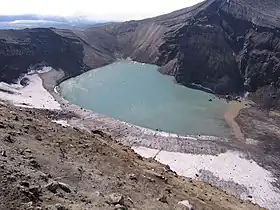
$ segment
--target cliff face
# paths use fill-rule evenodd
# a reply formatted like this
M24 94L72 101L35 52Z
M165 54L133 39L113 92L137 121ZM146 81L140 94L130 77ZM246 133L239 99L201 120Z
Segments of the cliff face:
M161 66L160 72L175 76L177 81L187 86L191 86L195 83L211 89L214 93L223 94L241 93L246 91L257 92L257 98L268 98L274 101L278 101L278 94L280 70L280 2L275 0L262 1L258 0L208 0L192 7L183 9L166 15L139 21L132 21L114 24L82 30L34 29L18 31L0 31L0 66L1 72L0 77L3 81L16 78L19 72L26 71L30 64L34 64L42 61L56 68L61 68L70 76L78 74L84 71L110 63L119 58L130 57L136 61L156 64ZM273 94L266 90L274 90Z
M83 48L75 39L71 39L59 36L50 29L26 29L28 30L16 31L10 30L8 31L0 31L0 68L1 70L0 79L8 82L17 79L20 74L26 72L30 66L40 63L58 68L66 69L70 72L81 71L86 67L83 63Z
M113 62L112 52L107 51L100 40L96 40L97 45L91 45L78 36L80 31L61 30L52 28L48 29L39 28L37 29L13 30L4 30L0 31L0 81L11 82L17 79L22 74L27 73L27 71L35 66L43 66L47 65L57 69L63 69L67 76L74 76L82 73L87 70L101 66ZM106 45L111 45L110 43Z
M179 82L184 84L197 83L212 89L214 92L224 94L242 91L255 91L264 86L268 85L272 85L278 88L279 84L278 76L279 72L279 26L280 22L276 15L276 10L280 11L280 4L275 1L266 1L266 4L254 1L244 0L219 1L208 1L207 8L199 9L197 13L187 20L186 23L175 32L172 31L167 34L166 41L159 49L160 53L159 60L163 66L167 64L167 68L163 68L163 72L170 73L168 62L176 58L175 67L172 72ZM273 14L271 17L266 14Z
M124 33L117 33L121 40L126 40L122 37L128 36L132 42L127 43L122 41L122 45L128 44L131 48L126 55L133 55L133 59L146 62L155 63L161 66L160 72L168 74L174 75L177 81L187 86L192 86L193 83L198 84L211 89L216 93L221 94L229 94L247 92L245 91L255 92L260 103L263 101L274 100L273 104L277 103L279 97L278 93L280 68L279 57L280 49L279 45L280 35L280 2L273 0L264 1L242 0L208 0L192 7L181 10L165 15L141 21L124 23L117 27L119 28L126 29L128 24L131 28Z

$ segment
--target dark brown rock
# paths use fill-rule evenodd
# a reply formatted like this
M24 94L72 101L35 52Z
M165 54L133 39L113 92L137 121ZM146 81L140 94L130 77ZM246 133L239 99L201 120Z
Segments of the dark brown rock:
M46 189L54 193L56 193L56 192L59 187L59 183L57 181L53 181L44 186Z
M25 187L29 187L29 185L30 185L28 181L22 181L21 180L20 185Z
M42 141L42 139L41 135L36 135L35 138L36 140L41 141Z
M163 203L168 203L167 198L167 196L163 195L157 199L159 201Z
M61 204L55 204L55 208L58 210L67 210L69 209Z
M14 143L15 141L15 140L11 135L8 135L4 136L4 141L11 143Z
M127 210L128 208L122 205L118 204L114 207L114 210Z
M67 184L62 182L58 182L60 188L64 191L68 193L72 192L71 191L71 187Z
M29 161L29 165L35 168L40 168L40 164L34 159L32 159Z

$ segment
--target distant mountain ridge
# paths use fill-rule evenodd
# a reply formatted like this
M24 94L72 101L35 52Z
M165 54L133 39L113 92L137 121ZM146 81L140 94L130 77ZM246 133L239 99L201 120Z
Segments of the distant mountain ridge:
M33 14L30 15L0 15L0 29L16 29L33 28L42 27L46 28L50 27L63 28L71 28L78 27L82 28L95 26L102 25L109 22L104 21L98 21L92 20L82 17L69 17L51 16L31 15Z

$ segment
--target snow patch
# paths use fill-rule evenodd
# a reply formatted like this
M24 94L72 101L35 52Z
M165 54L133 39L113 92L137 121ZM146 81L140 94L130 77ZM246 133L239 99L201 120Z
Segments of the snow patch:
M191 83L191 85L200 89L207 91L211 93L215 93L214 92L212 89L202 86L201 84Z
M53 68L49 66L45 66L40 69L33 69L33 67L32 67L29 69L27 74L29 75L36 74L41 74L45 73L50 72Z
M189 210L193 209L192 205L190 204L188 200L184 200L177 203L180 205L182 205L188 208Z
M185 135L185 136L173 133L166 132L162 131L159 131L134 125L124 122L120 122L123 124L124 124L129 127L133 127L138 129L143 135L148 135L156 137L173 138L177 138L191 140L196 141L196 140L215 141L221 141L223 138L223 141L228 141L228 139L214 136L204 135Z
M63 126L68 127L71 125L69 124L68 124L67 120L52 120L52 122L59 124Z
M250 93L249 92L245 92L244 95L244 97L242 98L247 99Z
M175 171L180 175L192 178L197 178L195 174L200 174L200 170L204 170L212 172L214 176L218 177L220 180L234 182L247 188L249 194L245 193L240 195L243 200L248 200L248 195L252 196L251 201L269 209L273 210L280 209L280 193L278 189L274 187L272 183L276 181L276 178L268 171L260 166L252 160L245 159L245 154L235 151L228 151L217 156L209 155L199 155L165 151L161 151L144 147L132 147L136 152L142 156L147 158L154 157L161 163L169 165L171 169Z
M41 74L49 72L54 68L47 66L43 67L41 70L37 70L37 73Z
M58 89L58 87L56 85L54 88L54 93L59 94Z
M4 100L12 102L14 105L23 107L44 109L59 110L61 109L60 105L53 97L43 86L42 81L38 74L33 74L32 75L28 75L24 76L30 80L30 83L26 86L25 87L20 85L20 81L19 80L17 84L9 84L2 82L0 82L0 89L5 90L3 91L0 90L0 98ZM50 69L44 69L45 72Z
M252 145L257 145L258 143L258 141L251 138L246 138L245 140L247 141L244 143Z

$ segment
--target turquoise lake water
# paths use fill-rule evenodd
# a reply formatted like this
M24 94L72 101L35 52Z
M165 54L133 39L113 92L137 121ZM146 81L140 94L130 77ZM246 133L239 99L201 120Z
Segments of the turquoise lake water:
M132 123L143 127L165 131L183 135L188 134L199 134L219 136L229 136L229 128L227 127L223 117L227 107L226 102L217 98L211 94L185 87L176 83L173 77L163 75L157 71L158 66L122 61L124 62L117 62L107 66L87 72L79 76L63 82L60 86L60 94L67 100L79 106L123 121ZM210 103L209 99L213 99Z

